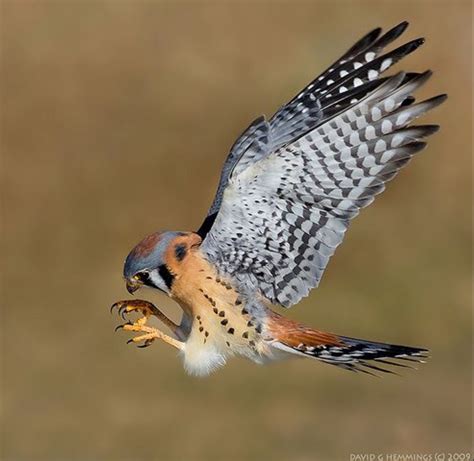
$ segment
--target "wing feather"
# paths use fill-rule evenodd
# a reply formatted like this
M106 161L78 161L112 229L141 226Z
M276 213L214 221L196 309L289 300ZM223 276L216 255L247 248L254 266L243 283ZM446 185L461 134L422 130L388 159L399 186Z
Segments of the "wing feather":
M434 125L408 126L417 118L438 105L446 98L442 95L416 104L412 93L427 81L431 73L399 73L391 77L379 78L380 74L421 44L422 40L418 39L380 56L382 49L405 31L406 23L402 23L384 35L377 29L366 35L341 58L274 115L268 122L263 118L257 119L238 140L232 149L223 171L218 193L207 219L207 227L200 233L204 238L201 248L204 254L222 272L233 277L251 290L260 293L272 302L288 307L297 302L319 283L330 258L342 240L351 220L379 194L404 165L427 144L422 140L436 131L438 127Z

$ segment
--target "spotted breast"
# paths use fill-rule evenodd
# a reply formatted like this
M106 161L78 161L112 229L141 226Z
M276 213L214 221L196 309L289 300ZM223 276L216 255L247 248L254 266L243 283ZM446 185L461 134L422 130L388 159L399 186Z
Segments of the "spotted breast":
M175 240L168 250L165 259L173 279L170 295L183 309L186 320L190 327L183 351L185 368L190 374L205 375L226 363L227 358L234 355L244 356L256 362L263 362L273 354L266 337L265 321L267 310L260 302L257 310L255 300L250 300L246 294L227 279L219 276L214 268L201 254L198 244L199 235L189 234ZM189 245L189 240L195 241L195 245Z

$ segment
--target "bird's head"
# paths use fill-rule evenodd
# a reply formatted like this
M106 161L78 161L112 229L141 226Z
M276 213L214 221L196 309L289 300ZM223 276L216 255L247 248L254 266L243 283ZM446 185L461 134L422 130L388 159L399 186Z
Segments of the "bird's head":
M200 243L200 239L198 234L172 231L157 232L146 237L132 249L126 259L124 267L124 275L127 289L131 295L142 286L146 286L158 289L169 294L178 268L187 255L190 247Z

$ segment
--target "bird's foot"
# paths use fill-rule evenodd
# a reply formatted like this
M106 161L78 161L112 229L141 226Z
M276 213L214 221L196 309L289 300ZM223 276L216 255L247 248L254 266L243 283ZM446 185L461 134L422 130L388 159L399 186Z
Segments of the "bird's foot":
M111 306L110 312L117 308L119 316L127 322L117 326L115 331L122 329L126 331L131 331L144 333L127 340L127 344L132 343L137 344L141 348L147 347L153 343L156 339L160 339L178 349L183 349L185 344L165 334L159 330L146 324L150 316L155 316L169 326L174 331L178 327L162 313L158 308L148 301L140 300L127 300L117 302ZM126 316L132 312L138 312L142 314L140 318L134 322L129 321Z
M117 309L119 314L123 320L127 320L126 315L132 312L138 312L142 314L142 317L138 319L135 323L141 325L145 325L151 315L158 316L159 311L153 304L147 301L143 300L136 299L134 300L129 300L119 301L113 304L110 309L111 313L114 309Z
M146 324L150 316L157 315L158 309L150 302L142 300L127 300L123 301L119 301L112 305L111 312L116 308L121 318L127 322L116 327L115 331L122 329L126 331L142 332L143 334L136 336L127 341L127 344L132 343L136 344L141 343L138 347L147 347L153 343L155 339L161 337L161 333L158 329L151 327ZM132 312L138 312L142 314L142 316L134 322L129 321L126 316Z

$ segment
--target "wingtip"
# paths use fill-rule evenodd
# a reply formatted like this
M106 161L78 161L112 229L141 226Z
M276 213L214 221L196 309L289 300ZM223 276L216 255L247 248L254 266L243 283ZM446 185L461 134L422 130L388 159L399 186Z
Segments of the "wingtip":
M432 135L440 130L440 125L434 124L430 125L423 125L423 127L425 130L426 136Z
M432 77L433 73L430 69L420 73L410 73L406 75L412 75L412 82L417 82L418 86L424 85L428 80Z
M407 28L409 26L409 22L405 20L401 22L392 28L391 32L393 32L397 37L401 35Z
M382 33L382 28L380 27L376 27L367 33L365 37L371 37L375 39L376 38Z
M430 99L430 101L433 105L433 107L437 106L441 104L447 100L448 96L446 93L444 93L439 95L438 95Z
M376 27L367 33L362 37L346 52L344 56L348 56L354 53L358 53L364 50L378 39L382 31L382 27Z
M414 50L425 43L426 40L425 37L420 37L408 43L408 45L411 45L412 50Z

